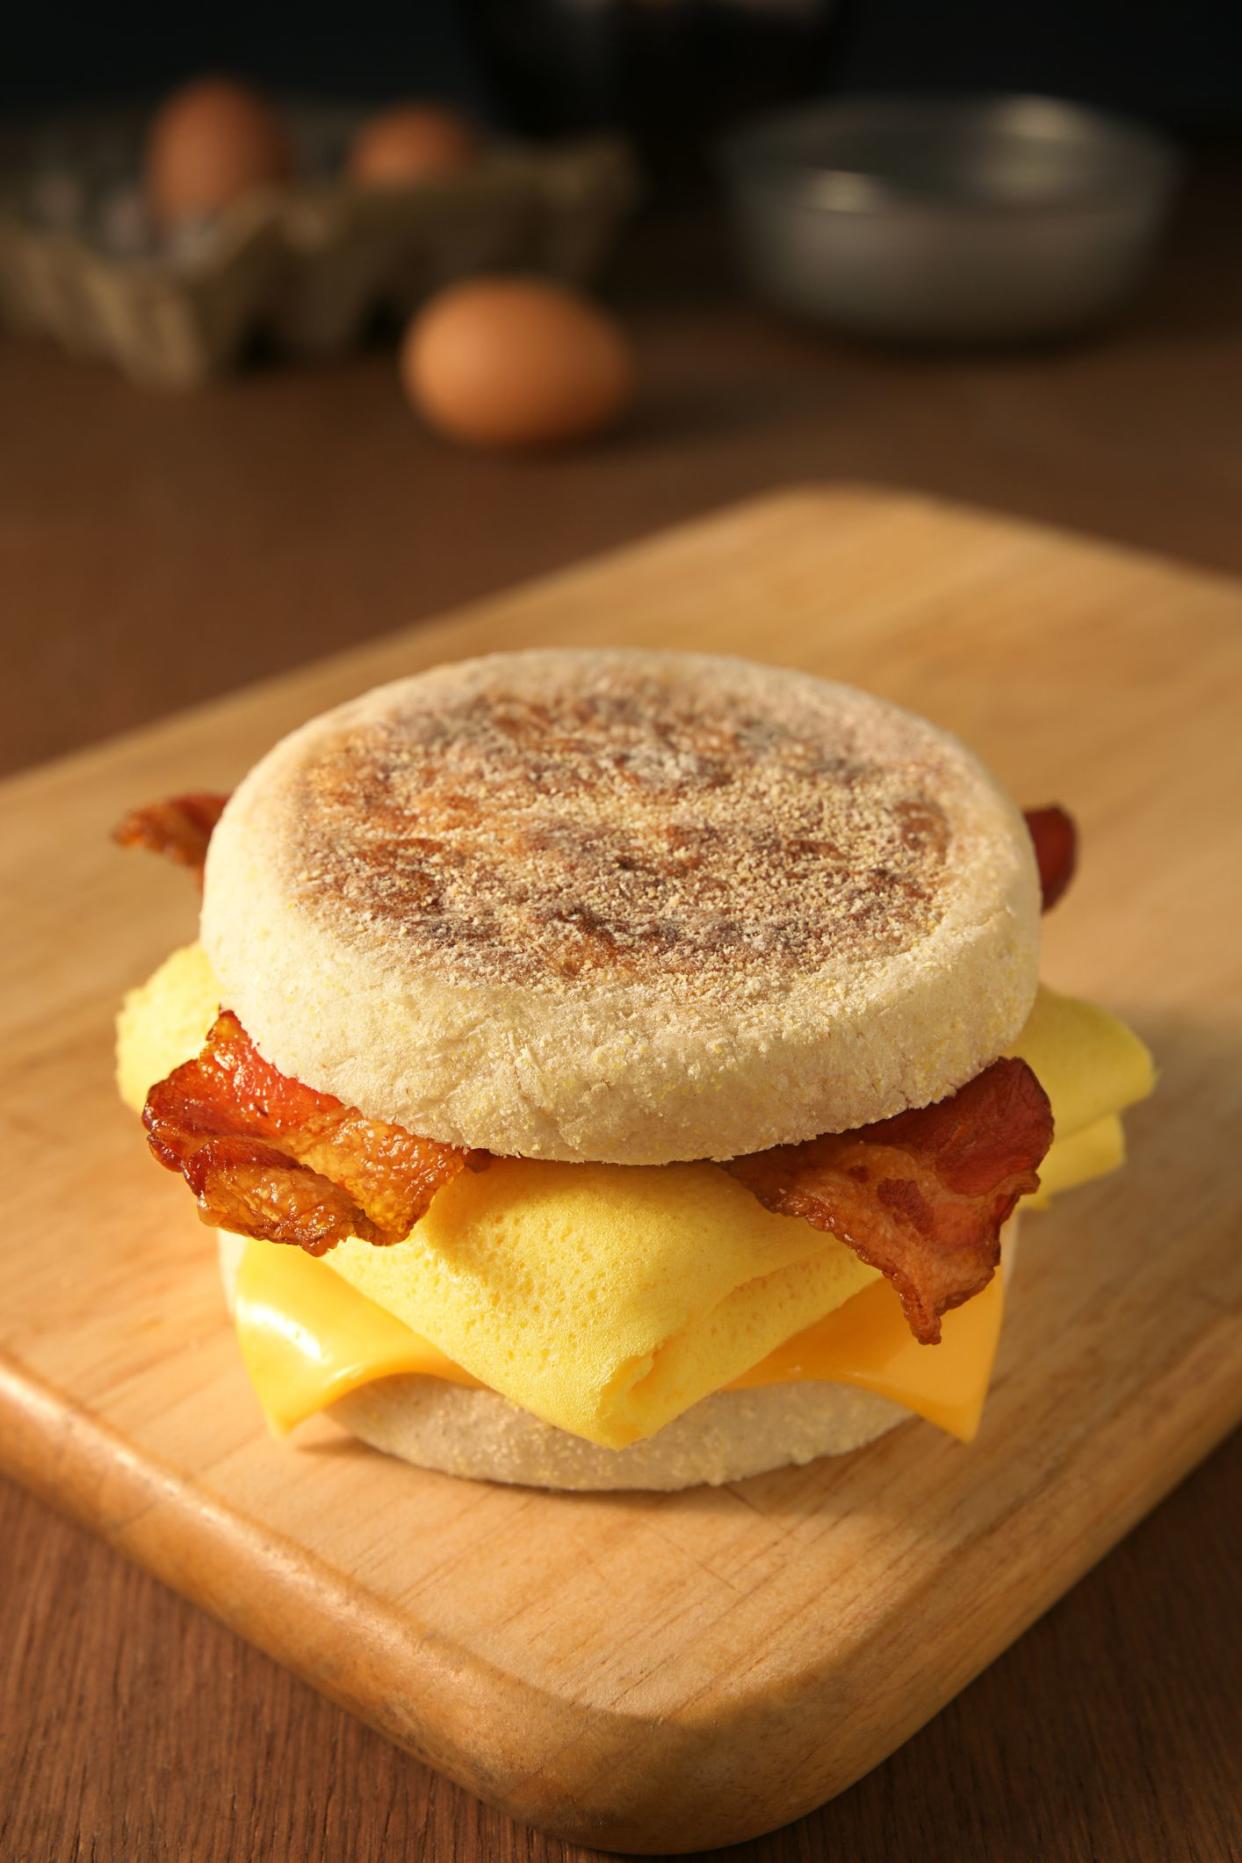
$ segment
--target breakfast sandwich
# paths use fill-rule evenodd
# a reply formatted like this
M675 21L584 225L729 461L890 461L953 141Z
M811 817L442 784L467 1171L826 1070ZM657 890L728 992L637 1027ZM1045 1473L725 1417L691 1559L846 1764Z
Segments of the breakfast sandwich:
M862 691L742 660L656 652L547 650L490 656L398 680L308 723L265 755L230 798L192 794L136 811L116 834L203 870L201 935L128 996L119 1019L118 1081L159 1163L179 1175L218 1241L223 1279L245 1366L270 1425L282 1434L321 1411L367 1442L429 1469L556 1488L684 1488L855 1449L914 1414L966 1441L978 1428L996 1348L1019 1213L1122 1163L1121 1111L1152 1089L1151 1057L1111 1014L1039 983L1040 914L1064 889L1075 865L1074 824L1059 807L1024 816L966 747L928 722Z

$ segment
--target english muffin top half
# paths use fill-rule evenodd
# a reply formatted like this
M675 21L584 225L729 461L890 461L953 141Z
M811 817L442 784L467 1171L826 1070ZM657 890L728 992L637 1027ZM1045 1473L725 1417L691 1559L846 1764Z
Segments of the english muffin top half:
M880 699L799 673L719 657L549 649L448 665L381 688L293 732L253 769L229 804L210 844L202 934L226 1002L276 1067L377 1117L436 1140L515 1156L640 1164L727 1157L857 1126L946 1096L983 1068L1018 1034L1035 996L1040 894L1030 839L1017 809L977 760L951 736Z

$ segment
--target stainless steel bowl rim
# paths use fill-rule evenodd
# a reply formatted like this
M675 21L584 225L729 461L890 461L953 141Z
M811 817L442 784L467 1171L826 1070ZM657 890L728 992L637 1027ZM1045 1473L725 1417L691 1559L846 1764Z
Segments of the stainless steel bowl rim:
M1030 93L989 93L949 96L861 93L820 104L777 113L742 126L718 145L717 155L725 174L734 184L780 191L788 204L823 212L858 214L891 212L894 207L983 217L1066 215L1173 188L1183 163L1176 146L1158 130L1125 116L1068 100ZM918 127L945 148L966 128L992 135L998 144L1032 140L1031 122L1057 123L1086 146L1095 144L1097 169L1044 194L986 196L945 187L914 187L880 167L797 152L798 135L849 134L904 124Z

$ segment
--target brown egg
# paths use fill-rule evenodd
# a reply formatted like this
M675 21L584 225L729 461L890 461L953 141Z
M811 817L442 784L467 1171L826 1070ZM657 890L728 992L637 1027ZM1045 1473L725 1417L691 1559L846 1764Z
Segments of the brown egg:
M283 184L293 175L293 147L278 113L257 93L239 82L223 78L204 78L184 86L169 97L156 115L148 136L145 161L146 194L151 213L159 225L168 228L212 214L259 188Z
M585 436L609 425L631 399L634 368L628 343L617 324L575 292L549 283L513 278L479 278L447 288L431 300L411 323L402 345L401 374L409 400L431 425L455 440L490 448L541 447Z
M357 133L347 156L346 169L351 178L366 185L399 187L457 171L473 163L481 152L477 130L463 117L439 106L410 103L394 107L366 121Z

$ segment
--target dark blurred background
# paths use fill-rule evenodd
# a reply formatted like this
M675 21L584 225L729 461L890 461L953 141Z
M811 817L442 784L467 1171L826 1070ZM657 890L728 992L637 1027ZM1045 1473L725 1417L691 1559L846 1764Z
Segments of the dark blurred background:
M616 6L585 0L421 0L406 8L351 5L333 22L311 10L230 6L146 9L26 7L9 10L0 65L0 104L23 112L79 102L119 101L151 96L201 69L226 69L281 87L376 100L417 89L485 106L496 102L480 47L506 37L533 56L541 52L549 20L580 41L580 90L548 82L549 115L579 106L607 40L682 37L686 43L685 80L693 79L693 59L721 55L723 13L752 47L765 33L801 42L795 55L803 84L814 89L1034 90L1110 105L1153 118L1186 135L1216 137L1242 129L1242 8L1225 0L1168 0L1163 4L1125 4L1123 0L1046 0L1038 6L991 0L851 0L837 8L780 0L718 6L651 0ZM596 95L601 108L609 87L601 80Z
M1220 0L1042 0L421 0L401 10L355 2L341 13L246 6L10 9L0 61L0 122L37 147L45 124L116 105L149 106L202 73L233 73L278 98L376 103L439 97L517 137L556 140L584 127L618 127L639 145L645 177L640 214L618 213L600 264L585 279L634 350L637 395L619 431L568 453L501 455L446 446L402 397L392 342L358 341L257 369L241 354L184 397L142 389L84 342L17 330L0 335L0 394L10 441L0 458L0 566L12 592L5 638L14 689L28 692L0 746L0 764L12 768L703 511L786 483L843 479L910 487L1242 571L1242 468L1236 416L1242 368L1242 6ZM1104 107L1163 128L1189 159L1151 265L1110 315L1060 343L943 348L859 342L854 331L783 316L750 287L727 221L726 190L703 157L720 129L794 99L878 93L1036 92ZM207 659L159 652L170 611L211 632L220 649Z

